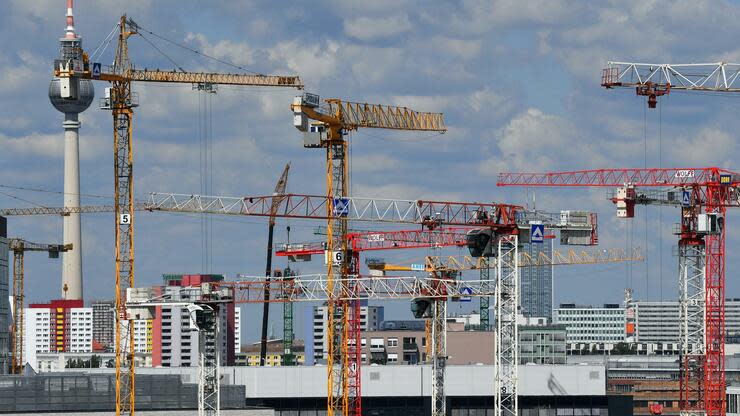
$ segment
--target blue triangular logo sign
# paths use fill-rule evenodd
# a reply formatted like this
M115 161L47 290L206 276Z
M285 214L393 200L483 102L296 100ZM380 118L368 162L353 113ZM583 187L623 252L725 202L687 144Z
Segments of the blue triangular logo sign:
M540 224L532 224L531 227L530 241L533 243L543 243L544 241L544 225Z

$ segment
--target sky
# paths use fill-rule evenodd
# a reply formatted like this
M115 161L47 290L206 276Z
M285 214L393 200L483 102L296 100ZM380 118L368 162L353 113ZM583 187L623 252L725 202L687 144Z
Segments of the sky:
M740 127L736 114L736 95L670 94L653 111L630 90L604 90L599 86L601 70L609 60L663 63L740 62L737 44L740 4L726 1L606 1L492 0L420 1L406 0L285 2L281 1L101 0L75 2L75 23L86 50L95 51L125 12L145 30L128 41L134 66L172 70L177 65L189 71L246 72L300 75L308 92L354 101L408 106L419 111L444 112L448 130L445 134L360 131L351 134L351 195L367 197L520 203L554 212L564 209L583 209L598 212L601 247L643 246L647 261L630 265L561 267L555 270L555 302L621 303L624 287L633 287L637 299L668 300L677 298L677 263L672 225L679 221L676 208L639 207L633 220L620 220L604 189L549 189L496 188L498 172L575 170L592 168L733 166L740 152L733 135ZM291 103L295 90L222 86L215 96L195 91L188 85L134 84L140 103L134 114L135 196L144 200L149 192L206 193L230 196L270 194L285 163L291 162L289 193L324 194L323 151L302 148L302 136L292 125ZM0 208L63 204L63 116L49 105L47 88L65 24L64 0L7 0L0 5L0 109ZM259 218L211 218L208 234L200 216L142 212L135 219L136 286L160 284L162 273L213 273L261 275L264 271L267 223ZM97 107L96 103L81 115L81 189L83 204L111 204L113 191L112 125L110 113ZM85 296L88 300L113 298L114 216L101 214L83 217L83 263ZM60 297L61 263L39 254L26 256L26 299L32 303ZM62 242L61 218L10 218L9 234L38 242ZM737 275L740 260L731 254L740 246L736 213L728 214L727 297L740 297ZM312 233L317 221L278 221L276 241L286 241L285 226L291 226L291 241L319 240ZM243 307L244 340L257 340L261 307ZM411 319L407 302L386 303L388 317ZM427 253L423 251L384 254L388 260L418 262ZM272 306L272 331L280 335L282 305ZM115 43L95 56L104 64L112 62ZM301 272L320 272L322 260L297 265ZM466 312L476 304L454 304L449 312ZM105 83L96 83L96 97L102 96ZM275 267L285 267L284 258L275 259Z

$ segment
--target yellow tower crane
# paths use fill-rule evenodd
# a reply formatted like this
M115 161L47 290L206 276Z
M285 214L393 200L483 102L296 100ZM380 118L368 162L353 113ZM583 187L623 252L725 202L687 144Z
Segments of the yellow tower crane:
M24 333L24 255L26 251L47 252L50 258L59 258L59 253L72 250L72 244L63 245L59 244L42 244L30 242L17 238L12 238L8 240L9 250L13 252L13 323L11 329L12 343L12 354L11 373L16 374L22 373L25 364L23 355Z
M107 89L102 108L111 110L113 115L115 224L116 255L115 259L116 311L116 415L133 415L135 411L135 381L133 331L133 322L126 321L125 302L125 289L134 286L134 213L136 209L133 197L133 163L132 130L133 109L138 105L138 98L131 88L132 82L148 82L194 84L200 89L213 90L213 85L237 85L246 86L304 88L299 76L213 73L135 69L129 58L128 38L139 33L141 27L124 14L118 24L119 33L114 62L111 67L104 67L97 63L90 63L86 54L82 54L83 62L63 62L53 71L56 77L72 82L76 79L91 79L111 82L111 88Z
M348 142L345 137L349 132L363 128L371 128L416 131L446 132L443 115L439 113L417 112L404 107L349 102L338 99L327 99L322 102L317 94L306 94L295 98L292 107L294 115L294 126L304 133L304 148L326 148L326 196L333 204L327 204L327 252L333 255L327 262L329 292L334 294L334 285L336 281L342 286L339 291L345 299L355 288L347 286L345 277L356 272L357 261L350 258L347 245L348 224L345 218L349 213L347 198L349 194L348 171ZM327 386L328 393L327 416L344 415L361 416L359 302L329 299L328 303L327 346L324 356L327 360L328 375Z

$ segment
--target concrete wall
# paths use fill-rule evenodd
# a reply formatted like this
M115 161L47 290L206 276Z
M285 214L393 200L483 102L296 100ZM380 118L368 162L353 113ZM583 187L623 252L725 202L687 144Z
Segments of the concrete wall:
M222 374L226 383L246 386L246 398L325 397L327 389L327 368L323 366L299 366L295 367L223 367ZM579 395L601 396L606 393L605 371L603 364L582 364L578 365L519 365L519 395L528 396ZM431 366L397 366L362 366L362 391L364 397L415 397L431 395ZM492 396L494 367L487 365L448 365L446 376L446 392L448 396ZM182 374L184 382L197 383L197 368L137 368L138 374ZM110 370L100 369L93 372L104 372Z

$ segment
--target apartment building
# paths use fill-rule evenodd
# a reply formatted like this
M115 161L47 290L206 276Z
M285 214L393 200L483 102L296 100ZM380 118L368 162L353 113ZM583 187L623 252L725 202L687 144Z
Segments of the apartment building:
M155 310L155 315L152 325L152 366L173 367L194 367L198 365L200 347L199 342L199 333L191 327L189 311L184 307L171 307L157 306ZM240 311L232 301L231 303L221 305L218 312L219 328L218 339L207 339L205 347L209 350L214 350L218 346L220 365L234 365L236 353L240 348ZM200 288L203 283L218 282L224 279L223 275L205 274L196 274L192 275L163 275L165 286L160 289L174 301L186 301L197 298L200 294Z

